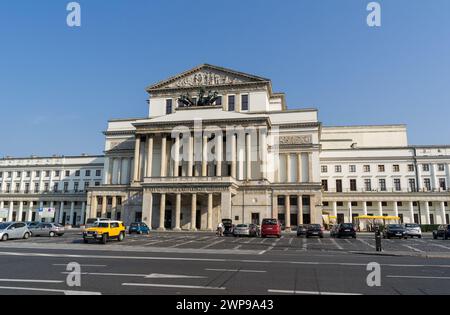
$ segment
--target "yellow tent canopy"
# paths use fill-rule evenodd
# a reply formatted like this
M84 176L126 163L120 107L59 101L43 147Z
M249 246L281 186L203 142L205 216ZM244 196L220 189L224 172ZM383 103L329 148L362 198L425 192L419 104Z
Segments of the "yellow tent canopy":
M357 219L364 220L378 220L393 221L402 219L400 217L392 216L359 216L355 218Z

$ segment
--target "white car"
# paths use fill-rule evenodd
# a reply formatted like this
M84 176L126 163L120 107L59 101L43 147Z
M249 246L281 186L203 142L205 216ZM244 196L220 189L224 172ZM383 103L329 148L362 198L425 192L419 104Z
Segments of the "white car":
M406 235L411 238L418 237L420 240L422 237L422 231L420 225L416 224L405 224Z
M0 223L0 240L2 241L6 241L10 239L28 239L31 235L31 234L26 224L27 223L13 222L8 222L4 223Z

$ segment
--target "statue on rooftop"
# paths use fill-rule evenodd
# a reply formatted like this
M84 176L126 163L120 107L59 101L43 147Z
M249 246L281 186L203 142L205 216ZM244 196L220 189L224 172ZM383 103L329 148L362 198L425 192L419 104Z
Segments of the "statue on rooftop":
M207 95L205 89L200 89L200 90L197 98L191 98L190 94L189 93L183 94L178 98L178 101L181 105L181 107L208 106L213 106L218 99L218 92L214 92L210 91L208 91Z

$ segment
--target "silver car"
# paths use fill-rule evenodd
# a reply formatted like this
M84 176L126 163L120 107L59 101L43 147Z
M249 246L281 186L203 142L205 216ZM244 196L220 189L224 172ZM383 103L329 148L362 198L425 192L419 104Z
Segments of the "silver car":
M59 236L63 236L65 232L65 230L63 226L59 224L51 223L39 223L38 225L30 226L30 230L31 234L33 237L42 236L47 236L52 237Z
M28 239L31 235L30 231L25 223L15 222L7 222L5 223L0 223L0 240L2 241L6 241L10 239Z
M416 224L405 224L406 235L411 238L418 237L420 240L422 237L422 231L420 225Z
M237 237L245 236L256 237L259 235L258 228L258 226L254 224L238 224L234 229L234 236Z

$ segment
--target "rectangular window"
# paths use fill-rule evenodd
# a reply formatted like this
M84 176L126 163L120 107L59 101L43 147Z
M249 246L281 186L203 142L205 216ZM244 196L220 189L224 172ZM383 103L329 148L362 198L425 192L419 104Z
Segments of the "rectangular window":
M278 205L281 206L285 206L285 197L281 196L279 196L278 199Z
M342 173L342 166L338 165L336 165L335 168L335 172L338 173Z
M39 193L39 183L35 183L34 193L35 191L35 193Z
M44 190L45 192L49 192L49 183L45 183L44 186Z
M408 167L408 171L411 172L415 172L415 166L413 164L409 164Z
M8 176L6 177L11 178L12 176L12 172L8 172Z
M372 184L370 179L366 179L365 182L365 191L372 191Z
M29 178L31 177L31 172L29 171L26 172L26 177Z
M235 111L235 97L234 95L230 95L229 97L228 95L228 111Z
M55 183L53 187L53 192L56 192L54 193L58 192L58 183Z
M384 192L387 191L386 182L386 180L384 179L380 179L379 182L379 187L380 191Z
M91 183L87 181L85 182L84 183L84 189L85 191L89 188L90 184Z
M222 106L222 96L218 96L216 101L215 104L215 105L220 106Z
M326 180L322 180L322 188L324 191L328 191L328 181Z
M349 172L352 173L356 173L356 165L350 165L349 168Z
M25 185L25 194L28 194L30 191L30 185L31 184L27 183Z
M439 178L439 183L440 189L446 191L444 190L448 190L447 189L446 179L442 178L440 180Z
M400 172L400 165L393 165L393 172Z
M343 192L342 180L336 180L336 192L340 193Z
M249 95L242 95L241 100L242 101L241 106L241 110L244 111L248 111L249 109Z
M370 165L364 165L364 167L363 168L365 173L370 173L371 170Z
M350 189L352 192L356 192L357 190L357 180L355 179L351 179L350 182Z
M430 165L428 164L423 164L422 168L423 166L423 169L424 172L429 172L430 170Z
M380 173L384 173L385 171L385 165L380 165L378 166L378 170Z
M75 182L74 185L74 191L77 192L79 191L79 182Z
M321 166L321 172L324 173L328 173L328 167L326 166Z
M427 191L431 191L432 190L431 185L431 179L428 179L428 178L424 180L424 186Z
M439 164L438 167L438 171L440 172L444 172L445 170L445 165L443 164Z
M172 114L173 110L173 103L172 99L167 99L166 102L166 112L167 116L168 114Z
M68 182L64 182L64 188L63 192L66 193L67 193L69 189L68 190L69 186L69 183Z
M416 180L414 179L409 179L409 188L411 192L416 192L417 190L416 184Z
M55 177L59 177L60 175L60 171L55 171Z
M70 171L66 171L65 174L66 177L70 177Z
M91 175L91 171L90 170L86 170L85 173L85 177L90 177Z
M78 169L75 173L75 177L80 177L80 172Z
M100 177L102 173L102 171L100 170L96 170L96 177Z
M0 178L4 177L3 176L3 172L0 172Z
M400 191L401 191L402 187L401 189L401 180L399 179L394 179L394 187L397 192Z
M10 193L11 191L11 184L7 184L6 187L6 193Z
M19 193L20 191L20 183L17 183L15 187L15 193Z
M41 174L41 172L40 171L36 171L35 173L35 177L39 178Z

